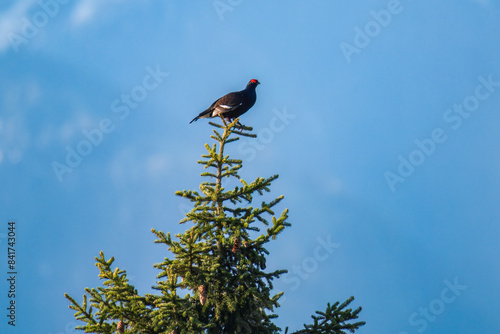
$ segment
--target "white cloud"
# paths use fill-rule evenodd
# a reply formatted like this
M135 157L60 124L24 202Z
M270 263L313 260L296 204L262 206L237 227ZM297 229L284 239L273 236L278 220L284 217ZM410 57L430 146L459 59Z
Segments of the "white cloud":
M103 11L103 6L110 5L112 1L114 3L122 1L122 0L107 1L97 0L80 0L75 6L71 15L71 24L74 26L78 26L87 23L95 18L97 14Z
M132 147L126 147L114 152L114 155L110 161L109 168L110 179L112 180L115 186L122 186L127 184L131 182L131 181L136 182L141 174L140 166L137 164L140 160L137 156L136 148Z
M31 137L26 122L26 115L25 110L29 107L33 107L39 101L41 93L38 84L34 81L15 84L9 86L2 89L0 97L0 110L5 111L0 119L0 162L9 162L13 164L19 163L22 159L24 152L29 146L31 142Z
M16 114L18 115L13 115L9 118L0 119L0 162L7 158L7 161L13 164L19 163L22 159L24 150L29 146L30 140L29 134L25 126L23 116Z
M12 33L17 34L21 34L22 23L21 19L26 16L28 12L32 7L36 5L36 0L18 0L7 10L1 13L0 14L0 51L3 51L10 47L9 35Z
M167 172L170 165L168 156L164 154L157 154L149 157L146 162L146 169L149 176L153 177L157 177L162 175Z
M331 195L338 195L344 192L345 191L343 183L341 179L332 174L328 173L323 175L318 175L315 177L315 181L319 187L325 191L327 193Z
M38 4L39 0L17 0L6 10L0 13L0 52L12 47L17 51L24 44L36 36L38 31L46 25L57 13L61 12L63 5L56 2L57 6L51 13ZM70 26L79 26L87 23L95 19L98 14L103 12L105 6L113 5L124 0L105 1L99 0L82 0L69 2L67 6L72 5L72 11L69 17ZM36 26L29 29L36 29L35 36L27 37L23 35L23 29L26 30L27 25ZM46 21L36 25L36 18L39 19L45 17Z
M58 133L61 143L65 144L70 145L74 139L78 134L81 134L81 129L83 129L79 126L80 122L77 120L73 119L65 121L59 129Z
M91 20L95 15L97 11L99 4L102 4L102 0L101 2L93 0L83 0L78 2L75 7L71 16L71 23L75 26L83 24Z
M330 174L325 176L322 183L325 190L329 193L333 195L338 195L342 192L343 188L343 185L341 180L333 175Z
M475 2L485 7L486 7L490 4L490 0L473 0L473 2Z
M115 186L124 186L135 182L154 181L167 177L171 169L171 157L164 153L159 153L148 155L143 154L139 148L134 146L129 146L116 151L109 162L109 175Z
M76 136L83 136L81 132L84 129L89 129L93 127L95 128L99 120L91 115L90 111L83 108L79 108L79 110L75 110L67 114L71 115L61 127L59 131L59 139L63 142L68 144L75 139Z

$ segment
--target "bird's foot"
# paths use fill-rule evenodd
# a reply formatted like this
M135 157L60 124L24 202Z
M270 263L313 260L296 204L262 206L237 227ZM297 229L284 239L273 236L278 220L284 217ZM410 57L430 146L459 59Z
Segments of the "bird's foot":
M241 129L245 128L245 127L242 123L238 121L235 125L235 127ZM229 123L233 122L235 120L227 117L224 119Z
M241 129L245 128L245 126L241 123L238 121L236 124L237 127Z

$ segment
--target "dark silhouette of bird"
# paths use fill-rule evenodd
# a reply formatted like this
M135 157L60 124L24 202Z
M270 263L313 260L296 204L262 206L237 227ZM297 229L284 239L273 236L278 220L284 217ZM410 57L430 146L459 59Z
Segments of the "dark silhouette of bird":
M218 99L207 109L194 118L190 123L191 123L201 118L211 118L219 115L229 120L239 117L246 112L255 104L256 98L256 88L260 83L257 79L251 79L244 90L236 92L232 92Z

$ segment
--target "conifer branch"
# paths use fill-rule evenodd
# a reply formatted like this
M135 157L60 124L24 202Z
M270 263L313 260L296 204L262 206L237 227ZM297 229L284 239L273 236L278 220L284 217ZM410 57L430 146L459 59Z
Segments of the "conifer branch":
M344 310L355 298L351 297L341 304L337 302L332 305L329 302L325 312L316 311L317 316L312 316L314 323L311 325L304 325L305 329L292 333L293 334L320 334L324 333L339 334L346 334L346 331L353 333L362 326L365 325L365 321L350 323L348 322L358 319L358 315L361 311L361 307L355 310L349 309Z

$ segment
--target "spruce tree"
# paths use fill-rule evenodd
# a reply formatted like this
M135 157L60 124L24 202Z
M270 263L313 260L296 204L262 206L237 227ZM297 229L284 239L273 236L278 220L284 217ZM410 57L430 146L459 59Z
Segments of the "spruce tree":
M212 146L205 144L207 152L198 163L206 169L201 175L208 180L200 184L199 191L183 190L175 194L190 200L193 207L179 223L191 225L184 233L177 234L174 238L168 233L151 229L158 239L154 242L164 244L174 256L154 265L159 270L157 285L152 287L158 293L139 295L135 287L129 283L126 272L113 266L114 258L106 259L102 251L96 259L96 266L100 269L99 278L103 280L102 286L95 288L85 288L86 293L81 304L65 293L71 303L69 307L76 311L75 318L85 323L77 328L89 333L177 333L280 333L281 329L272 322L277 316L274 312L279 305L278 301L283 292L273 294L273 280L280 277L286 270L266 271L266 257L269 253L264 246L290 225L288 221L288 208L276 216L274 207L283 200L283 196L253 206L255 196L269 192L272 183L279 175L263 178L259 177L249 184L238 175L242 165L242 160L230 158L225 152L226 145L239 140L240 136L255 138L250 132L252 128L238 125L238 119L228 122L222 118L222 125L209 122L214 128L212 138L215 142ZM313 324L304 325L304 329L294 333L340 333L353 332L366 323L355 322L362 307L355 310L345 308L353 301L352 297L343 303L328 304L325 312L316 312ZM239 185L229 190L224 188L225 180L232 179L239 180Z

